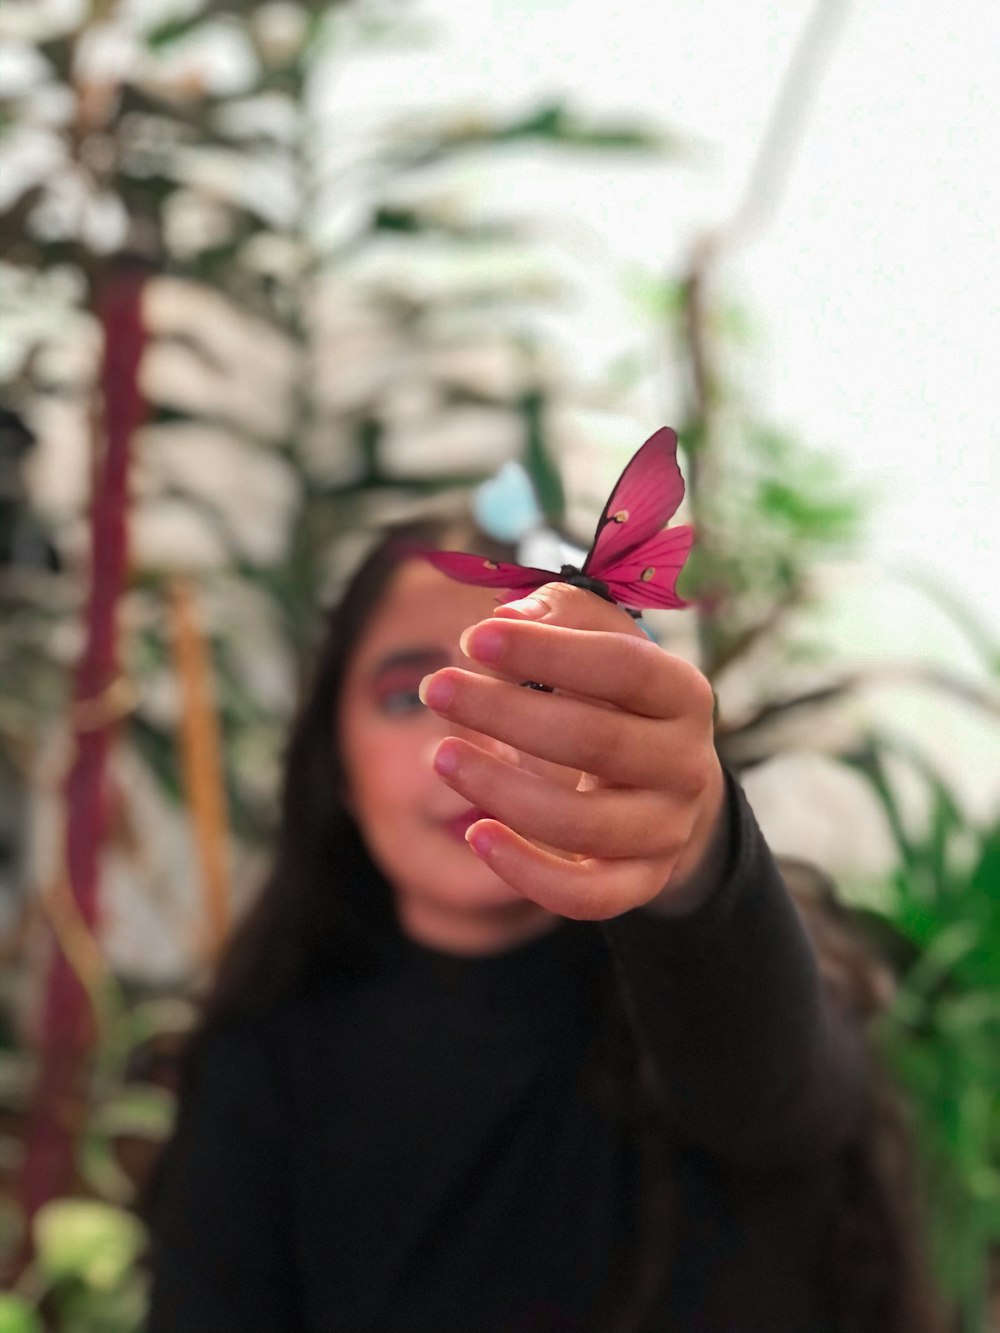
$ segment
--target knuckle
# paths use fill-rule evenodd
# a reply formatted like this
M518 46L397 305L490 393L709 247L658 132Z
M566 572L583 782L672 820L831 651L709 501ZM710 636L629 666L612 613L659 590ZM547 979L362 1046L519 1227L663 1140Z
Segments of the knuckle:
M580 851L580 844L586 842L586 819L584 799L579 793L562 790L552 790L546 793L545 803L540 803L534 793L527 794L523 813L525 818L530 821L537 836L568 851Z
M588 820L581 838L581 845L575 850L601 858L619 858L634 853L635 836L631 828L620 820L613 805L599 804L594 813Z
M708 785L713 761L713 757L706 746L698 745L692 747L676 770L675 788L682 797L693 800L700 796Z
M686 682L692 702L693 709L698 715L707 719L711 719L715 709L715 695L712 685L705 675L695 667L689 664L685 664L686 672Z
M593 594L582 588L563 582L558 581L546 586L546 597L560 617L564 617L574 624L586 621L593 612Z
M673 804L669 798L658 792L648 797L640 808L636 823L636 833L633 843L636 854L660 856L669 849L675 836Z
M648 694L652 695L662 688L664 673L665 655L658 646L645 638L622 636L621 648L623 673L627 673L631 689L641 695Z
M625 615L617 607L584 588L557 579L541 587L533 596L543 601L550 607L551 619L568 627L592 630L610 625L609 614L615 618Z
M611 713L600 713L595 710L595 716L589 720L586 726L578 729L576 737L579 766L588 772L601 770L606 767L609 758L618 756L620 749L620 728L617 717Z
M506 704L501 687L503 683L494 677L470 673L463 693L465 697L467 714L473 725L480 727L484 733L499 736L503 727L511 718L511 713Z
M581 596L583 591L557 578L553 578L553 580L543 585L532 594L547 603L554 608L559 604L566 605L572 603L576 597Z
M654 807L650 806L645 819L645 835L641 844L636 843L636 853L659 860L671 855L683 839L679 831L674 802L668 799L665 803L662 799Z

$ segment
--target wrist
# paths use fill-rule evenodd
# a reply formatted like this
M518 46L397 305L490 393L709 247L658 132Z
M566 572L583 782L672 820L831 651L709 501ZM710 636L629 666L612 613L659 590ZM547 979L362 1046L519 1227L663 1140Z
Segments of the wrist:
M729 805L725 776L720 765L716 762L707 792L691 835L671 873L668 884L648 905L664 916L683 916L691 914L711 898L724 882L729 868L732 839L730 829Z

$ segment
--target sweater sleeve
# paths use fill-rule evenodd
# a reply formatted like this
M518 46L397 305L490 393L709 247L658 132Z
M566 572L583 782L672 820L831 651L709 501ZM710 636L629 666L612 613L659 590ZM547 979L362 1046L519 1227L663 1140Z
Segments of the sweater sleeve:
M728 1164L754 1169L807 1168L842 1145L858 1126L863 1102L865 1061L862 1032L824 990L813 949L741 787L727 774L730 851L726 873L712 897L686 917L666 917L649 907L631 911L603 924L625 1000L656 1093L681 1140Z
M181 1102L178 1123L159 1168L150 1213L151 1248L149 1258L152 1277L147 1333L232 1333L239 1329L266 1329L271 1333L290 1333L301 1328L295 1306L286 1197L288 1112L264 1046L254 1032L219 1033L199 1054L192 1080Z

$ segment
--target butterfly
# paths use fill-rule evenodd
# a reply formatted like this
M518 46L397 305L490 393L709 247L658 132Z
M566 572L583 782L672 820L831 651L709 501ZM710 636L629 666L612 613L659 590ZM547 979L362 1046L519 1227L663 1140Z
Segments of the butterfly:
M636 614L641 608L677 609L689 604L676 593L676 581L693 544L693 528L685 525L663 530L684 497L684 482L676 459L677 435L670 427L662 427L646 440L625 467L600 515L591 547L580 568L566 563L557 571L489 560L477 555L452 551L425 552L426 558L440 571L461 582L508 590L501 603L513 601L550 582L559 581L586 589Z

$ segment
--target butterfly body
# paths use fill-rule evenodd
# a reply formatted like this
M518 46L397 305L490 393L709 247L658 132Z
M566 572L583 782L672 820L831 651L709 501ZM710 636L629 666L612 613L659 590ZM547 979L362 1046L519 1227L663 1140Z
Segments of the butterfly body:
M614 603L615 599L611 595L608 585L602 580L588 575L581 569L571 564L563 564L560 569L558 576L559 580L568 584L588 590L608 601Z
M503 601L515 600L554 580L584 588L634 613L643 608L680 608L688 603L677 594L675 584L693 542L693 530L687 526L664 528L684 497L684 483L676 459L677 435L665 426L646 440L624 469L602 511L592 544L581 568L567 563L557 571L493 561L463 552L435 551L426 553L428 560L443 572L460 581L507 590Z

